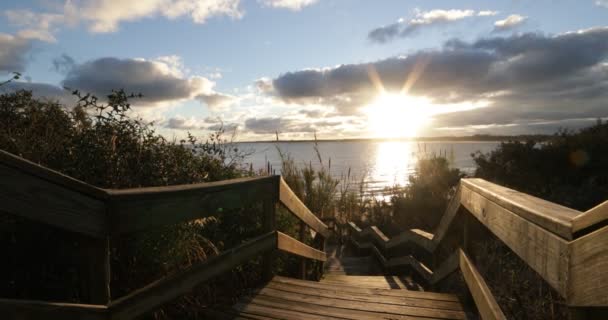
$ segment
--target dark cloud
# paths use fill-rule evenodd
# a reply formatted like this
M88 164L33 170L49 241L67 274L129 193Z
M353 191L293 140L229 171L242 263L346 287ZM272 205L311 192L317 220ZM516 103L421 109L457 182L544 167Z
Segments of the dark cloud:
M218 131L223 130L227 132L231 132L237 130L239 126L238 124L234 123L225 124L223 123L219 123L217 124L216 124L206 127L207 130L212 131Z
M455 10L457 9L447 10L437 9L424 12L417 12L414 18L408 20L400 19L396 22L391 24L373 29L368 34L368 39L374 42L381 43L385 43L398 37L404 38L409 37L415 34L421 29L451 23L473 17L484 17L496 15L496 11L480 11L476 12L473 10Z
M0 73L19 72L23 72L27 63L28 58L27 57L31 47L30 41L26 39L6 34L0 33Z
M70 56L64 53L60 56L54 59L53 60L53 69L57 72L61 74L68 74L76 65L76 63L74 59Z
M470 125L496 123L511 123L525 119L551 120L555 121L573 118L605 117L608 113L608 27L599 27L586 30L561 34L553 36L533 33L481 39L473 42L454 40L448 41L441 49L415 52L407 56L394 57L370 63L342 65L334 68L314 69L285 73L272 81L272 88L269 92L286 102L301 103L323 103L334 106L342 114L352 114L375 98L377 90L370 79L369 70L374 70L388 91L399 91L407 79L420 71L408 94L428 97L433 103L455 103L481 101L489 101L491 109L481 109L445 114L437 117L436 126Z
M308 133L317 132L330 131L343 124L343 121L337 120L323 120L313 121L288 118L274 117L267 117L263 118L250 118L245 120L245 129L255 134L273 134L277 132L280 133Z
M207 79L197 77L189 78L181 78L166 65L157 62L132 59L121 59L109 57L102 58L77 65L71 68L62 84L67 87L91 93L100 96L105 96L114 89L123 89L130 93L143 93L143 102L157 102L192 98L194 96L202 93L208 83Z
M282 132L290 123L290 121L279 117L273 118L250 118L245 120L245 128L250 131L257 134L266 134L278 132Z
M183 130L188 130L199 129L199 127L196 123L196 122L191 119L187 119L178 117L174 118L169 118L165 124L165 128Z
M207 105L211 110L216 110L224 108L230 105L239 99L234 96L220 93L216 92L211 92L213 93L209 93L198 95L196 98Z

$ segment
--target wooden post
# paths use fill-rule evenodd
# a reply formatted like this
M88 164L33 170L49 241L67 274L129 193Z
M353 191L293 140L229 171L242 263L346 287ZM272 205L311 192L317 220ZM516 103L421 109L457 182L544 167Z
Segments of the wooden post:
M276 231L276 216L275 218L276 210L276 202L273 198L272 200L265 200L263 204L263 233L274 231ZM274 263L276 252L269 252L264 255L262 265L262 277L265 282L271 280L274 275L273 270Z
M111 301L110 282L110 253L109 238L101 239L83 239L84 248L86 257L86 278L82 280L87 282L86 288L88 289L88 302L91 304L106 305Z
M320 235L319 234L320 238L319 250L325 252L325 250L327 239L324 237ZM320 279L323 274L325 262L321 261L319 263L318 279Z
M300 257L300 278L304 280L306 280L306 258L302 257L301 259ZM305 223L301 221L300 223L299 232L299 241L303 243L304 243L305 237L306 227Z

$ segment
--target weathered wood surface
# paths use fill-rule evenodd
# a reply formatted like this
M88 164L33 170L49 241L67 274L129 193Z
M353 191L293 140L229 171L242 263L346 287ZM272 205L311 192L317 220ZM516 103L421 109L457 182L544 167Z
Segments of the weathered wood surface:
M327 261L326 253L313 248L281 232L277 232L277 248L282 251L286 252L302 257L319 261Z
M0 299L0 319L36 320L47 319L71 319L94 320L108 320L109 316L108 307L100 305L81 304L73 303L62 303L42 301L24 300Z
M93 198L102 200L108 197L106 190L93 186L84 182L65 175L56 171L39 165L23 158L0 149L0 164L22 172L22 173L44 180L48 182L83 194Z
M496 301L485 281L483 278L463 251L459 249L459 263L460 269L471 294L474 300L480 315L483 320L506 320L506 318Z
M608 225L589 234L582 237L578 238L570 244L570 250L571 254L569 259L570 267L568 286L567 299L568 304L572 306L608 306Z
M330 231L326 225L315 215L311 212L293 192L282 178L280 178L279 193L279 200L288 210L302 221L313 230L319 233L326 238L330 236Z
M568 241L512 212L478 193L463 186L461 202L463 206L514 252L542 277L557 291L565 297L567 296L568 273L570 252L568 246Z
M65 230L96 238L105 238L107 233L106 214L106 208L103 201L69 188L63 185L55 183L5 165L0 163L0 195L1 211L29 219L33 221L50 225Z
M492 183L482 179L471 178L461 180L461 185L469 189L495 203L501 207L514 213L529 221L533 222L557 235L569 240L573 239L573 233L572 220L582 212L569 208L523 193Z
M572 223L573 232L579 232L597 225L604 226L601 224L606 224L606 221L608 221L608 200L602 203L575 217Z
M271 319L411 319L465 319L465 314L456 296L452 295L394 289L371 288L359 285L357 279L364 281L373 281L354 276L355 285L333 282L329 284L280 277L276 277L252 296L242 300L233 307L234 312L243 316L254 315Z
M110 190L112 208L111 215L111 231L115 234L130 233L161 226L165 226L218 214L225 210L243 208L260 201L273 201L277 200L276 187L279 177L262 177L260 178L242 178L215 182L174 186L117 190Z

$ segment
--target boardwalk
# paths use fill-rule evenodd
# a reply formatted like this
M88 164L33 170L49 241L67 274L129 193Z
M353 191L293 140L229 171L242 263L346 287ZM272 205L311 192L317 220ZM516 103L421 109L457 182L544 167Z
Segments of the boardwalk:
M359 257L343 256L344 247L327 247L329 256L324 277L320 282L308 281L276 276L252 296L245 297L230 309L216 312L212 316L219 319L421 319L465 319L465 314L457 297L450 294L415 291L421 288L407 277L381 275L381 270L374 260L369 257Z
M190 293L200 285L249 261L262 257L261 272L267 284L234 305L213 311L209 318L266 319L464 319L466 314L455 295L426 292L402 271L412 272L427 286L436 286L456 271L467 286L457 290L459 296L470 294L480 319L497 320L507 319L475 264L488 258L479 254L474 261L468 256L476 250L470 247L480 233L490 232L542 278L563 301L573 319L608 319L608 249L608 200L584 212L572 209L479 179L462 179L441 220L432 233L409 228L390 238L374 225L360 229L353 221L338 224L334 218L331 228L308 209L280 176L253 177L198 184L115 190L98 188L66 176L0 150L0 212L59 229L81 238L86 247L81 256L78 285L71 288L81 298L76 302L30 300L25 297L0 297L0 312L2 319L127 320L148 315L178 298ZM262 208L260 235L207 259L120 296L110 290L113 272L110 261L113 256L110 244L124 236L217 215L229 210L250 208L255 205ZM301 273L320 275L319 264L326 263L322 281L308 281L272 276L277 252L302 258ZM297 240L277 229L276 218L277 207L299 219L301 229L315 231L311 244L305 243L302 231ZM350 256L343 246L326 247L327 239L346 236L342 231L347 231L348 243L368 257ZM399 275L383 275L383 270Z

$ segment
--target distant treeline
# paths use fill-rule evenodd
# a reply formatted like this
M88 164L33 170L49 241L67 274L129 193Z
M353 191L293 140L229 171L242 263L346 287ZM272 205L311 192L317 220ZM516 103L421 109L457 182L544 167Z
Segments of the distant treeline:
M450 142L455 141L494 141L498 142L507 141L525 141L532 140L541 142L551 139L553 135L532 134L522 135L488 135L485 134L481 135L459 136L447 136L425 137L399 138L359 138L337 139L314 139L292 140L280 139L282 140L270 140L248 141L241 141L248 143L261 143L284 142L331 142L354 141L402 141L425 142L442 142L446 141Z

